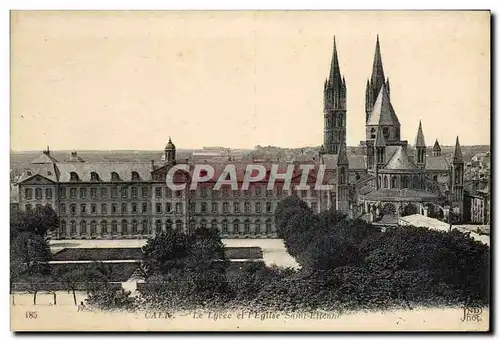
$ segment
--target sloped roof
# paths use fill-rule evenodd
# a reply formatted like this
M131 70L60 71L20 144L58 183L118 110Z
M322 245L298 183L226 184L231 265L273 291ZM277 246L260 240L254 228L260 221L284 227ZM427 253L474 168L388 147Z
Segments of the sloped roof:
M400 123L398 119L390 101L389 96L386 90L385 86L382 86L379 93L374 105L370 113L368 120L366 124L369 125L394 126L400 126Z
M433 147L433 151L441 151L441 148L437 139L436 140Z
M372 200L381 200L379 201L388 200L404 201L415 200L419 200L434 199L438 198L439 195L424 191L420 191L412 189L391 189L383 188L378 190L373 191L363 196L364 199Z
M463 163L463 156L461 151L461 147L460 145L458 136L457 135L453 158L453 163Z
M384 147L386 146L386 142L384 137L383 134L381 127L378 127L377 130L376 134L375 143L374 142L375 147Z
M45 151L40 154L40 155L30 162L32 164L42 164L57 163L58 161L58 160L51 156L48 152Z
M422 127L421 121L420 120L418 130L415 142L415 146L418 147L426 147L424 136L423 132Z
M52 163L46 163L44 164L31 164L26 167L19 178L18 182L22 182L38 174L52 181L56 182L58 181L59 171L56 164Z
M406 170L413 169L417 168L413 161L409 158L406 148L399 146L398 150L394 154L387 164L384 167L384 169L391 170Z
M89 163L59 163L57 166L60 172L59 182L70 182L70 173L73 172L77 173L80 181L87 182L91 180L91 173L95 171L98 175L100 180L106 182L111 181L111 173L116 171L121 181L132 181L132 172L137 172L141 180L146 181L151 180L151 165L147 163L123 162Z
M448 162L446 161L445 157L441 156L427 156L426 161L426 169L431 170L448 170L449 168Z

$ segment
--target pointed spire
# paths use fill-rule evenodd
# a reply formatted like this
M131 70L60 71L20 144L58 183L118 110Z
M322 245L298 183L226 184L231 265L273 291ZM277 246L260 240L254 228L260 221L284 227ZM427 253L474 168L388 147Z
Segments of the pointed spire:
M333 54L332 56L330 72L329 77L329 83L332 85L336 83L340 84L342 80L341 81L341 76L338 58L336 46L336 41L334 36Z
M347 155L345 143L341 143L340 145L339 152L337 160L337 165L347 165L349 164Z
M379 39L378 34L377 36L376 47L374 57L372 72L371 81L373 89L374 87L375 93L379 93L380 89L385 82L385 78L382 61Z
M437 152L441 152L441 148L439 143L438 140L439 139L436 139L433 147L433 151Z
M420 148L424 148L426 147L422 126L421 120L420 120L417 134L415 143L415 147Z
M453 158L453 163L456 164L463 164L464 162L460 144L458 136L457 135L456 142Z
M375 142L374 146L377 147L384 147L386 146L386 142L382 132L382 128L380 126L377 128L376 139L375 137Z

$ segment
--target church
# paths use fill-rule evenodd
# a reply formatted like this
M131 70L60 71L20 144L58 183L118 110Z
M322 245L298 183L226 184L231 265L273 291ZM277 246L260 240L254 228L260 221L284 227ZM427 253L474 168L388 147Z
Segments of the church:
M389 79L384 72L380 43L377 35L371 76L367 79L365 95L365 140L360 142L363 154L348 154L346 146L347 94L346 80L341 74L335 39L329 75L324 84L324 143L320 151L320 160L333 174L330 178L336 183L336 208L354 217L364 216L370 221L382 220L387 223L394 223L400 215L418 214L442 219L448 216L451 207L451 218L455 221L461 221L463 214L463 189L464 163L458 136L451 163L441 153L441 148L436 138L432 151L428 150L425 140L422 122L418 122L413 146L401 138L401 124L391 101L391 92Z

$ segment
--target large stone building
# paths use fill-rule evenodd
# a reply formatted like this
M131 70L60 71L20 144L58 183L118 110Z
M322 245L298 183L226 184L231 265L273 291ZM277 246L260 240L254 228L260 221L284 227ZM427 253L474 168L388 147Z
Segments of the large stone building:
M441 154L441 149L437 139L431 152L427 150L422 126L419 122L413 149L400 135L401 126L392 104L389 80L385 77L379 40L377 36L372 75L367 81L365 113L353 113L365 117L366 138L361 143L364 153L348 153L346 148L347 90L346 79L341 75L335 39L329 75L324 84L324 144L320 149L318 158L303 154L288 162L280 160L274 163L254 160L238 161L216 158L209 163L215 170L212 178L193 189L171 190L166 181L170 168L179 163L189 164L189 170L175 172L175 182L190 184L195 161L176 160L176 148L169 138L162 159L148 163L122 162L88 163L74 151L66 161L60 162L53 157L48 149L28 165L18 181L19 209L28 211L43 205L50 205L60 217L60 229L56 233L55 238L143 238L170 228L180 229L188 232L197 226L217 228L223 237L275 237L274 211L279 201L288 195L297 195L307 203L315 213L334 207L354 217L368 216L370 220L377 220L384 216L398 216L417 213L434 216L445 216L452 206L456 218L463 214L463 181L464 165L460 146L457 138L453 160L450 165ZM262 165L267 175L260 181L251 184L248 190L242 190L245 170L249 163ZM293 167L291 187L287 190L279 179L270 191L267 186L272 170L276 163L280 173L285 173L289 166ZM234 165L238 188L223 186L215 191L215 184L225 171L227 164ZM313 190L318 178L323 178L323 182L332 185L333 190ZM294 189L304 178L311 189ZM303 166L312 168L306 175ZM325 174L320 176L322 166Z

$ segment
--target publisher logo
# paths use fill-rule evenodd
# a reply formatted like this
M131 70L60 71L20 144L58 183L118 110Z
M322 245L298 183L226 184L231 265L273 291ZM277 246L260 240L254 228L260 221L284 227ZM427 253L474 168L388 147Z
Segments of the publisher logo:
M481 316L483 311L482 308L478 307L464 307L463 316L461 319L462 322L481 322Z

